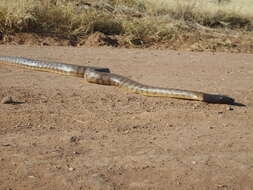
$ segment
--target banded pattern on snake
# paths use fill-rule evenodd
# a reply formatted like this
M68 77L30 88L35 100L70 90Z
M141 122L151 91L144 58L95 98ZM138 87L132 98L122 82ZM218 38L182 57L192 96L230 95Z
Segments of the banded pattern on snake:
M110 85L119 87L127 90L134 93L141 94L147 96L154 96L176 98L181 99L194 100L206 102L211 103L230 104L234 104L234 99L227 96L221 95L209 94L201 92L195 91L183 90L166 88L162 88L145 85L130 79L126 77L110 73L110 70L107 68L91 67L87 66L81 66L63 63L57 62L48 62L37 60L20 57L8 56L0 56L0 63L19 66L25 68L41 71L57 73L67 75L84 78L89 82L92 83L104 85Z

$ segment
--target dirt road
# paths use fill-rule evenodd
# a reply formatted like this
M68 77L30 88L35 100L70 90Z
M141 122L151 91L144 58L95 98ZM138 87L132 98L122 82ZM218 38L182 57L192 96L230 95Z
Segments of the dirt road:
M139 189L182 189L253 190L253 63L253 55L248 54L202 53L131 49L46 47L10 46L0 46L0 55L14 55L44 60L55 61L84 65L91 65L110 68L112 72L123 75L144 83L159 86L202 91L210 93L219 93L231 96L239 103L247 106L216 105L200 102L161 98L146 97L128 93L119 88L90 84L79 78L27 70L0 64L0 99L6 96L12 96L16 104L0 104L0 190L52 190L71 189L75 190L98 189L104 190Z

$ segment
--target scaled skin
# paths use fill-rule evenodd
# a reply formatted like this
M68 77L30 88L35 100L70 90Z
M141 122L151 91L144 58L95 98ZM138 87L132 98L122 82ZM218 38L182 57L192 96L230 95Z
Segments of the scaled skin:
M208 94L201 92L184 90L164 88L154 87L147 85L145 85L122 76L111 73L108 68L88 67L62 63L56 62L48 62L20 57L4 56L0 56L0 63L19 66L25 68L41 71L50 72L73 76L78 77L85 78L88 82L97 84L106 85L118 86L118 87L126 89L127 91L148 96L153 96L174 98L190 100L202 101L210 103L231 104L234 102L234 99L223 95L216 95Z

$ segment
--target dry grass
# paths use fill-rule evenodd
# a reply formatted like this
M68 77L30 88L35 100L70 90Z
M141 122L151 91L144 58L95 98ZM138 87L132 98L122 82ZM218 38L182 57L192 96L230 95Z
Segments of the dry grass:
M245 32L252 32L253 26L253 0L155 0L117 0L95 1L89 6L82 0L1 0L0 5L0 32L7 34L21 32L30 32L44 34L53 34L60 35L66 38L73 36L80 37L88 35L97 31L107 34L120 35L125 37L129 43L142 44L152 42L157 42L171 39L181 34L191 33L204 28L205 31L213 31L221 33L229 31L239 30Z
M56 4L50 3L46 3L42 1L30 0L4 0L0 4L0 28L1 32L9 33L12 32L25 32L48 33L52 33L66 35L81 35L88 34L97 30L101 30L101 32L115 33L119 33L120 27L113 17L104 13L103 11L98 11L94 9L91 10L79 11L74 3L60 3Z

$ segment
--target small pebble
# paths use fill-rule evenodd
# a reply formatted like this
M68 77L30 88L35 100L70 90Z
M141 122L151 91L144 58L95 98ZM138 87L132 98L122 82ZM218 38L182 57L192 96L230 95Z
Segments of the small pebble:
M71 167L67 169L70 171L74 171L75 169Z
M131 128L136 129L138 128L138 125L136 125Z
M14 103L12 97L10 96L6 96L1 100L1 104L9 104Z
M4 143L4 144L1 145L3 146L10 146L12 145L8 143Z
M226 110L230 111L235 110L230 106L226 108L228 109Z
M71 137L70 138L70 142L73 143L78 141L78 137L77 136L73 136Z

